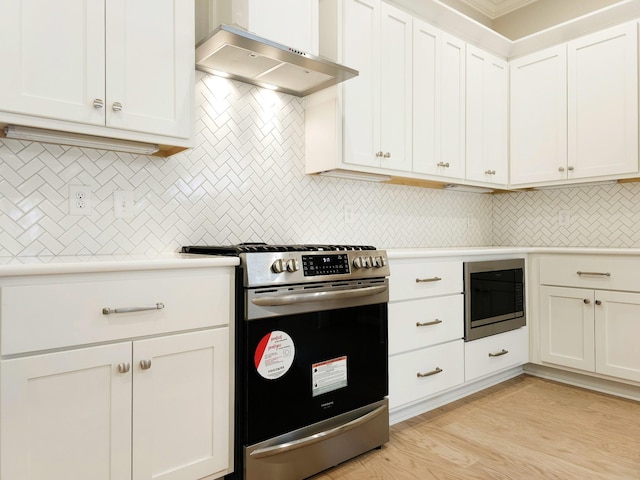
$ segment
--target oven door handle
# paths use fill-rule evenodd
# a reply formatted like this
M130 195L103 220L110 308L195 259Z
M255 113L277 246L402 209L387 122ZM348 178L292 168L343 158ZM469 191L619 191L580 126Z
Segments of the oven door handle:
M254 298L250 301L255 305L264 307L273 306L280 306L319 301L328 301L371 296L383 293L387 290L387 285L335 291L326 291L307 293L281 295L279 296L269 296Z
M281 454L317 443L334 437L356 428L366 423L386 411L386 405L382 405L374 410L343 425L326 430L304 438L281 444L258 449L250 453L250 456L256 459L265 458Z

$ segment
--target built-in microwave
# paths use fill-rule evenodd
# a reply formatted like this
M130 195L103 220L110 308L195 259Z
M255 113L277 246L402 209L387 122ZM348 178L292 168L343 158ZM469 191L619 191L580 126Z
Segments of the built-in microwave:
M468 341L516 329L526 325L525 304L525 273L524 258L507 259L464 263L465 330L464 340Z

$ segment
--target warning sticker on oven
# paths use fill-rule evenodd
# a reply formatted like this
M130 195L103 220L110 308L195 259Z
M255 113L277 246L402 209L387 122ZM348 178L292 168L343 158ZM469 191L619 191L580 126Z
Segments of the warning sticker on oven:
M312 397L338 389L347 386L347 356L340 357L313 364L312 365Z
M263 337L256 347L254 357L254 361L257 371L263 378L271 380L279 378L289 371L293 363L295 354L295 346L293 340L286 332L280 331L272 331Z

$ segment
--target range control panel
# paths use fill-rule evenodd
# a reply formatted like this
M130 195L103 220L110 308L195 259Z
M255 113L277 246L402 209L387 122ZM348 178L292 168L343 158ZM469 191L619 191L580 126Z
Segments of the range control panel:
M290 284L378 277L385 277L389 275L389 270L386 251L382 250L368 250L364 251L278 252L264 252L244 253L240 254L241 262L245 268L245 286L258 286Z

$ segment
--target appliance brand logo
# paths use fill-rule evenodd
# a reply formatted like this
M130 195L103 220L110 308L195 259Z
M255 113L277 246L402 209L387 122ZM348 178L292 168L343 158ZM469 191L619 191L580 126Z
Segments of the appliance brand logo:
M332 402L328 402L321 404L321 406L324 410L325 409L331 408L334 404L334 401L330 401Z

